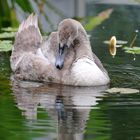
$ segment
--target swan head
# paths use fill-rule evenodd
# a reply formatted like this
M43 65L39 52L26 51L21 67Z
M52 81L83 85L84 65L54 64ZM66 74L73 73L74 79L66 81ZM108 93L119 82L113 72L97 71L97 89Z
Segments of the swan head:
M61 22L60 23L58 27L58 42L59 42L57 55L56 56L56 62L55 64L56 68L61 69L63 68L65 56L67 53L68 48L72 46L74 41L78 36L78 24L80 24L76 21L72 19L66 19Z

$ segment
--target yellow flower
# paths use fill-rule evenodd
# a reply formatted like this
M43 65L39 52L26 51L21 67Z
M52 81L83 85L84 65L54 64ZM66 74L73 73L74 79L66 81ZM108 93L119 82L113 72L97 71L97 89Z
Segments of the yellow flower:
M109 42L109 48L110 54L114 57L116 54L116 37L114 36L112 36Z

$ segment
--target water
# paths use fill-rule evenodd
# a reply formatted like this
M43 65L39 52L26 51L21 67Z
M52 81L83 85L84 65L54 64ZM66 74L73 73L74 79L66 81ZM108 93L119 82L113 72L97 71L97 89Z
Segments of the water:
M31 82L16 81L10 79L11 73L9 65L9 59L10 53L0 53L0 140L77 140L136 140L140 139L140 94L108 94L103 91L110 88L106 86L98 87L88 87L86 88L62 86L49 84L45 85L39 83ZM101 10L114 7L114 12L110 18L90 33L91 35L91 42L94 51L101 60L108 71L111 79L110 87L127 87L132 88L140 89L140 55L137 55L135 62L133 59L134 56L129 54L124 53L124 51L120 49L117 51L117 55L114 59L109 55L108 48L101 42L110 38L110 36L115 35L122 40L127 40L130 42L135 34L135 30L139 30L139 12L140 8L139 6L113 5L95 5L89 2L88 7L87 16L98 13ZM136 41L136 45L140 46L139 37Z

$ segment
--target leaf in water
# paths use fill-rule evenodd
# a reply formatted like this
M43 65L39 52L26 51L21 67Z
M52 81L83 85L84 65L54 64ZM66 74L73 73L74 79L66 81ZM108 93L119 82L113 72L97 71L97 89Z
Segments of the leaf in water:
M94 30L92 29L99 25L105 20L108 19L113 11L113 9L109 9L107 10L106 10L98 14L97 16L89 18L89 19L86 25L84 26L85 30L89 31Z
M0 52L5 51L10 51L12 48L12 41L8 40L4 40L6 41L0 41Z
M128 41L118 40L117 39L117 44L122 45L124 45L128 43Z
M103 41L104 44L109 44L110 41L108 40Z
M128 94L139 93L140 91L138 89L124 88L119 88L116 87L106 90L107 93L115 93Z
M124 47L125 52L127 53L134 54L140 54L140 47L133 46L135 47L131 48L133 47Z
M6 27L8 28L4 28L0 29L3 31L10 32L17 32L18 28Z
M6 38L14 38L16 34L15 32L3 32L5 33L0 33L0 37L1 39Z
M128 41L118 40L116 41L116 45L117 43L116 47L121 47L126 44L128 43ZM108 40L103 41L104 44L109 44L111 42Z

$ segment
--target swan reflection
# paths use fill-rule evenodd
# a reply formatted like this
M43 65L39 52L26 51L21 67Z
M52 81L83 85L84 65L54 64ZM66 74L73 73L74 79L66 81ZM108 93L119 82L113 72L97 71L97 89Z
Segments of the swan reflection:
M64 140L83 140L83 133L85 130L86 125L91 109L97 108L98 101L101 100L105 93L103 92L108 88L107 86L93 87L74 87L50 84L48 85L44 85L39 83L29 82L23 82L15 81L12 83L13 91L13 95L14 95L17 106L21 111L22 109L22 114L28 119L33 121L34 120L38 121L37 113L38 115L39 113L38 109L39 110L40 108L44 110L45 110L46 114L48 114L49 118L45 118L48 119L54 120L49 122L55 130L55 134L47 131L47 135L45 132L45 138L49 138L49 140L55 139ZM39 124L39 126L37 125L34 127L38 127L45 124Z

